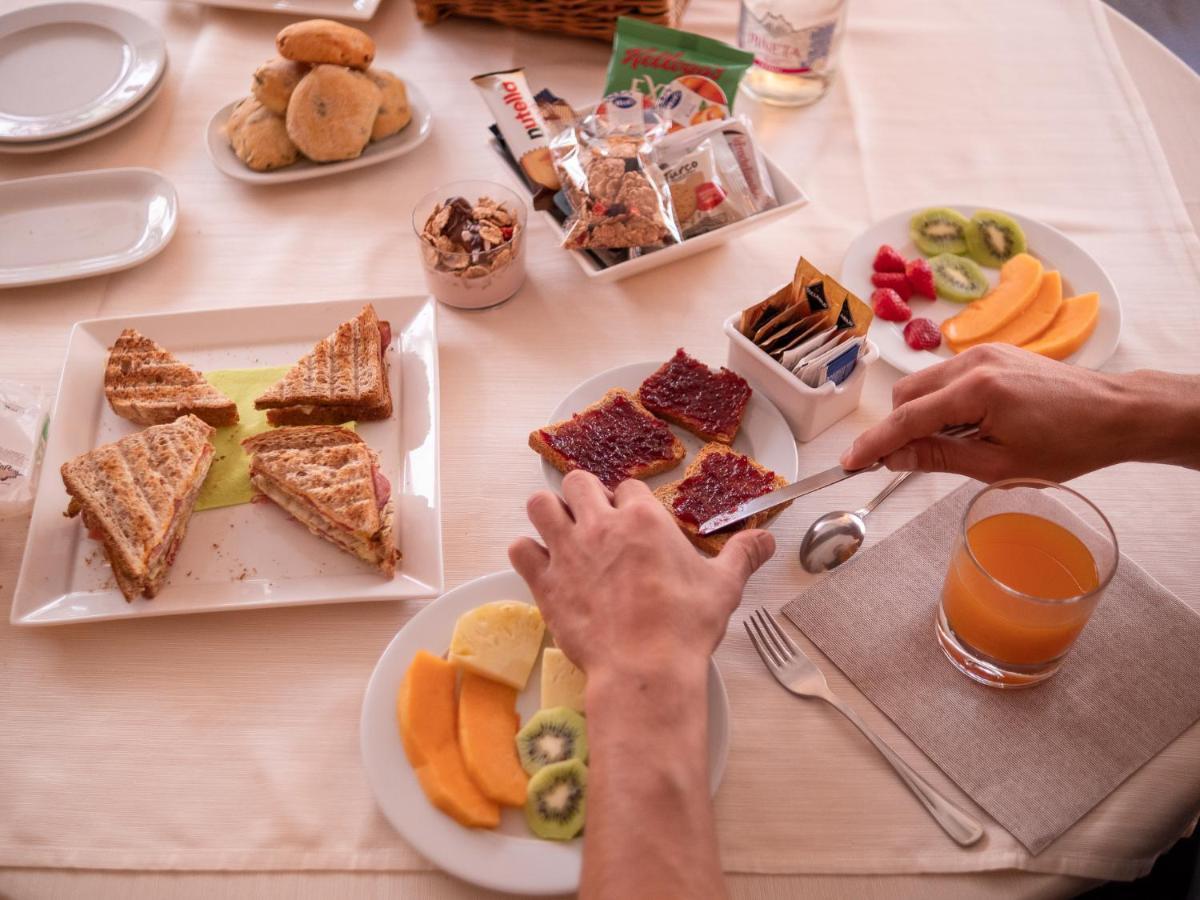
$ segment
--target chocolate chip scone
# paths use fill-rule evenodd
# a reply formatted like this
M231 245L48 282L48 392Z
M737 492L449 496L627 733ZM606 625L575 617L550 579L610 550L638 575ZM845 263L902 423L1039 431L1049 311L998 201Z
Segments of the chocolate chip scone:
M381 91L381 104L372 129L371 140L376 141L381 140L398 132L408 125L412 118L412 114L408 101L406 88L403 81L390 71L372 68L365 73Z
M292 93L310 67L306 64L276 57L263 63L254 73L251 87L253 95L264 106L278 116L284 116Z
M225 126L225 132L235 153L244 164L256 171L267 171L290 165L298 159L299 151L289 136L283 119L269 110L255 97L246 97L235 106Z
M304 155L318 163L358 158L369 141L382 98L381 91L372 80L362 73L336 65L316 65L298 84L288 105L286 119L287 134Z
M328 19L313 19L292 24L281 30L276 37L277 50L282 57L299 62L313 64L330 64L362 69L368 68L375 57L375 45L373 40L361 30Z

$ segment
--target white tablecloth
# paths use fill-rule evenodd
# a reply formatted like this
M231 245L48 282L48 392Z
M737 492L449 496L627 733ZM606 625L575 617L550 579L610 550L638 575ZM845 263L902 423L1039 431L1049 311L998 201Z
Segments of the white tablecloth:
M679 343L714 362L725 356L719 321L785 278L799 252L834 270L848 241L872 220L905 206L959 200L1017 208L1067 231L1105 264L1123 296L1127 329L1112 369L1152 365L1192 372L1199 318L1196 238L1138 94L1111 43L1103 15L1088 2L1006 5L1004 14L969 3L905 5L858 0L852 8L843 75L821 105L799 112L747 107L770 153L808 189L814 203L800 214L688 262L611 287L588 287L542 224L531 228L530 282L508 307L483 314L442 314L444 528L449 586L504 566L507 540L526 529L521 500L540 483L523 438L572 384L606 367L665 355ZM405 3L389 0L369 27L380 43L379 60L419 83L438 105L431 144L402 162L334 179L272 189L248 188L215 172L200 138L211 111L245 91L250 70L269 53L279 16L128 1L130 6L164 28L171 48L171 78L155 108L117 136L45 158L0 159L2 178L129 164L156 166L176 183L182 200L180 233L162 256L140 269L101 279L0 294L0 376L53 385L71 321L98 315L423 291L408 215L414 200L433 183L469 176L508 178L484 142L486 114L466 80L473 73L524 63L532 78L583 104L600 91L606 47L455 21L423 31ZM7 717L0 735L0 811L22 805L21 826L5 833L9 865L71 865L35 813L86 779L55 764L65 744L120 751L94 760L95 778L114 803L91 807L96 821L123 831L114 842L130 868L203 868L195 836L180 832L178 862L137 863L138 794L115 797L128 777L128 723L147 684L210 680L215 693L261 679L269 688L248 687L260 712L281 717L260 764L294 751L305 736L299 720L270 704L269 685L288 674L321 696L331 721L350 729L371 662L414 607L397 605L202 617L189 624L126 623L32 634L3 627ZM948 896L1051 895L1077 889L1080 879L1029 873L880 877L901 871L950 872L965 865L851 729L816 709L796 708L789 723L805 753L766 760L812 802L756 830L764 815L746 801L772 785L748 761L774 724L758 710L757 660L746 656L734 629L720 660L735 691L734 763L718 801L723 860L732 872L811 873L803 877L735 875L730 883L738 896L851 891L861 896L943 892ZM180 875L26 870L0 876L0 889L17 894L291 893L364 895L402 885L411 894L471 895L442 876L417 873ZM1199 605L1188 534L1157 523L1195 521L1196 476L1143 466L1123 466L1080 482L1112 517L1126 551L1192 605ZM780 554L754 581L747 600L776 607L808 582L793 559L802 529L819 510L860 501L874 486L860 483L821 493L779 519ZM1195 84L1128 30L1132 57L1156 68L1140 82L1155 107L1192 89L1192 103L1168 102L1155 118L1167 147L1194 153L1196 134L1179 111L1195 107ZM246 868L289 867L269 861L278 835L311 819L317 804L294 798L253 811L264 831L231 850ZM857 430L885 412L892 373L879 365L858 413L801 450L804 469L825 465ZM257 661L245 634L301 643L316 625L336 628L329 659ZM363 790L352 736L330 746L347 782L348 817L374 838L387 835ZM872 518L873 537L884 535L942 494L953 481L934 477L912 483ZM112 717L109 730L76 739L61 696L91 683ZM220 760L179 785L168 757L142 760L147 791L212 791L220 801ZM1170 793L1200 755L1196 728L1142 773ZM949 783L833 670L830 682L938 785ZM0 533L0 595L10 598L24 538L24 524L5 523ZM1129 878L1188 824L1154 819L1139 853L1123 846ZM688 11L687 27L731 40L735 9L712 0ZM1052 872L1083 871L1060 858L1027 859L997 836L984 868L1045 865ZM104 698L109 671L88 667L124 647L146 655L116 659L119 690ZM1132 814L1118 793L1097 813L1116 835ZM379 869L419 866L401 849L381 850ZM240 719L236 736L213 729L213 743L264 735ZM1101 838L1077 849L1098 859L1121 856ZM20 748L45 760L41 794ZM210 673L193 652L196 640L223 662ZM865 825L877 843L838 854L861 835ZM1200 196L1193 179L1182 184L1188 202ZM987 70L1004 59L1003 78Z

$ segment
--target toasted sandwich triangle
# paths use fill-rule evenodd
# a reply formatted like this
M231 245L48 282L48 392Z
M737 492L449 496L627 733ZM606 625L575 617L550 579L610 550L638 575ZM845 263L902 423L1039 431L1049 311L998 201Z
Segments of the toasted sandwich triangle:
M190 412L213 426L233 424L239 418L233 401L207 382L199 371L188 365L151 339L133 329L124 329L111 349L106 363L104 383L105 395L113 409L118 415L142 425L167 424Z
M374 534L382 525L373 476L374 454L364 443L272 450L253 454L252 477L272 482L290 497L306 501L321 517L342 528L363 536Z

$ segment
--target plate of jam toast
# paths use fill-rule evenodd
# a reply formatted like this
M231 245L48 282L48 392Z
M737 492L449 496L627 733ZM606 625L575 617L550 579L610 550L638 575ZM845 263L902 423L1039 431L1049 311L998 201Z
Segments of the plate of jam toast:
M543 474L552 490L560 489L562 474L579 468L594 473L610 490L629 477L646 481L692 542L707 553L717 553L736 529L764 525L768 515L702 538L697 529L705 520L795 480L798 470L796 443L786 420L770 400L756 391L740 375L724 367L713 369L680 348L667 360L636 363L601 372L573 389L550 415L548 423L530 433L529 446L542 457Z

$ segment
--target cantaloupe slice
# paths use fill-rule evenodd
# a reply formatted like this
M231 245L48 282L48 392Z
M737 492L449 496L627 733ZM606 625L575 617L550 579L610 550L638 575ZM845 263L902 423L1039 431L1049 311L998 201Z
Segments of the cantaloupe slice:
M454 665L425 651L419 651L410 665L398 695L397 713L403 746L424 791L434 806L467 827L495 827L499 822L499 807L481 793L467 774L457 736L455 685L458 671Z
M421 766L414 768L418 779L431 804L466 827L495 828L499 823L500 813L498 805L483 795L467 773L458 745L454 744L442 747Z
M518 718L514 715L517 691L513 688L472 673L463 673L458 710L458 735L466 771L485 796L502 805L522 808L526 802L528 777L521 765L517 754L516 739Z
M1006 325L986 336L976 343L989 342L1006 343L1018 346L1032 341L1049 328L1062 304L1062 283L1060 274L1056 271L1047 271L1043 275L1037 294L1026 310ZM951 349L957 353L975 344L951 344Z
M944 336L951 345L962 346L980 342L1021 315L1036 298L1043 274L1042 264L1029 254L1021 253L1004 263L1000 270L1000 282L987 294L970 304L960 313L942 323L941 329Z
M1058 360L1063 360L1079 349L1093 333L1099 317L1099 293L1089 293L1064 300L1059 312L1047 330L1035 340L1023 345L1025 349Z

